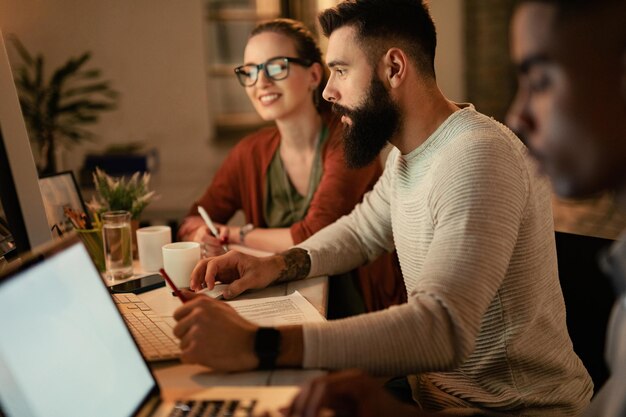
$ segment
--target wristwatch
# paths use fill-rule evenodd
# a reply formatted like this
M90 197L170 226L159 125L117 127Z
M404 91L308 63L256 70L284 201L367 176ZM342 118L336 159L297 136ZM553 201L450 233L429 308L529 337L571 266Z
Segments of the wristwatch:
M255 226L253 224L249 223L240 228L239 233L239 242L240 244L244 244L245 236L253 230L254 230Z
M255 337L254 351L259 361L258 369L266 370L275 368L277 358L279 354L281 342L281 335L280 331L272 327L260 327L257 331Z

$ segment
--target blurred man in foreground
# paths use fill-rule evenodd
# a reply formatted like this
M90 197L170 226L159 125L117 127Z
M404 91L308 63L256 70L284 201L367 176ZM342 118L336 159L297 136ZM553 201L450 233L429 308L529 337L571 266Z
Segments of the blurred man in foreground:
M615 192L617 202L626 210L626 3L622 0L525 0L517 9L512 24L511 56L518 70L519 87L517 95L508 115L508 123L525 142L545 173L550 177L555 191L559 196L569 198L585 198L604 191ZM607 345L606 358L612 376L603 387L596 387L596 395L584 415L613 417L626 416L626 234L623 233L603 262L606 271L612 278L618 296L607 331Z

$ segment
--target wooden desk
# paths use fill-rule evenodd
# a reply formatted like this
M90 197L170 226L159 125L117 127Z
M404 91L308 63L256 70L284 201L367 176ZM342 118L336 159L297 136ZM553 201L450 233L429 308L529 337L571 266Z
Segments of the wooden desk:
M273 286L260 290L249 291L241 295L236 299L253 299L258 298L288 295L297 290L324 316L326 316L328 281L328 277L325 276ZM159 315L164 316L171 317L175 309L179 307L181 303L179 299L171 294L171 289L166 286L137 295Z
M320 370L294 370L290 369L270 371L258 371L234 373L216 373L203 366L182 364L176 361L156 363L150 365L163 391L166 398L174 398L189 395L210 387L219 386L283 386L298 385L327 372ZM297 290L325 316L326 311L328 284L328 277L320 277L269 287L265 289L246 293L238 298L245 299L285 295L290 294ZM147 304L160 316L171 317L175 309L180 306L180 301L175 297L171 295L171 291L167 286L138 295Z

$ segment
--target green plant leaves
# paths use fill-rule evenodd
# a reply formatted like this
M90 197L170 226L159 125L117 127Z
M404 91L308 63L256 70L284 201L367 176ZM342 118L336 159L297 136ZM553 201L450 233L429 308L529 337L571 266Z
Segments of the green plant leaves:
M148 187L150 178L150 174L137 172L129 179L122 177L112 177L108 175L102 170L97 168L93 174L93 178L97 193L92 202L88 204L91 210L100 213L110 210L125 210L130 212L133 219L137 219L140 214L145 208L156 196L154 191L149 191Z
M110 82L101 80L101 71L97 69L85 69L84 67L91 58L91 52L85 52L77 57L71 57L61 66L52 72L51 76L46 80L45 61L42 54L32 55L16 37L12 35L11 40L23 63L15 72L15 79L24 116L31 138L38 146L41 151L47 152L46 157L49 172L55 172L53 152L57 142L65 145L93 139L94 135L90 132L78 127L98 122L100 112L115 110L117 106L118 93L110 87Z

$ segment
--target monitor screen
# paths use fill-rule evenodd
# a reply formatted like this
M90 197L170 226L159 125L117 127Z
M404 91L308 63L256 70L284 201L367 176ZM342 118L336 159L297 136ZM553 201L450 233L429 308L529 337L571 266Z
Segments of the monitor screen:
M23 253L52 239L39 186L37 173L13 78L2 32L0 31L0 202L4 215L3 219L12 236L16 247L14 252ZM0 234L4 234L0 229Z

